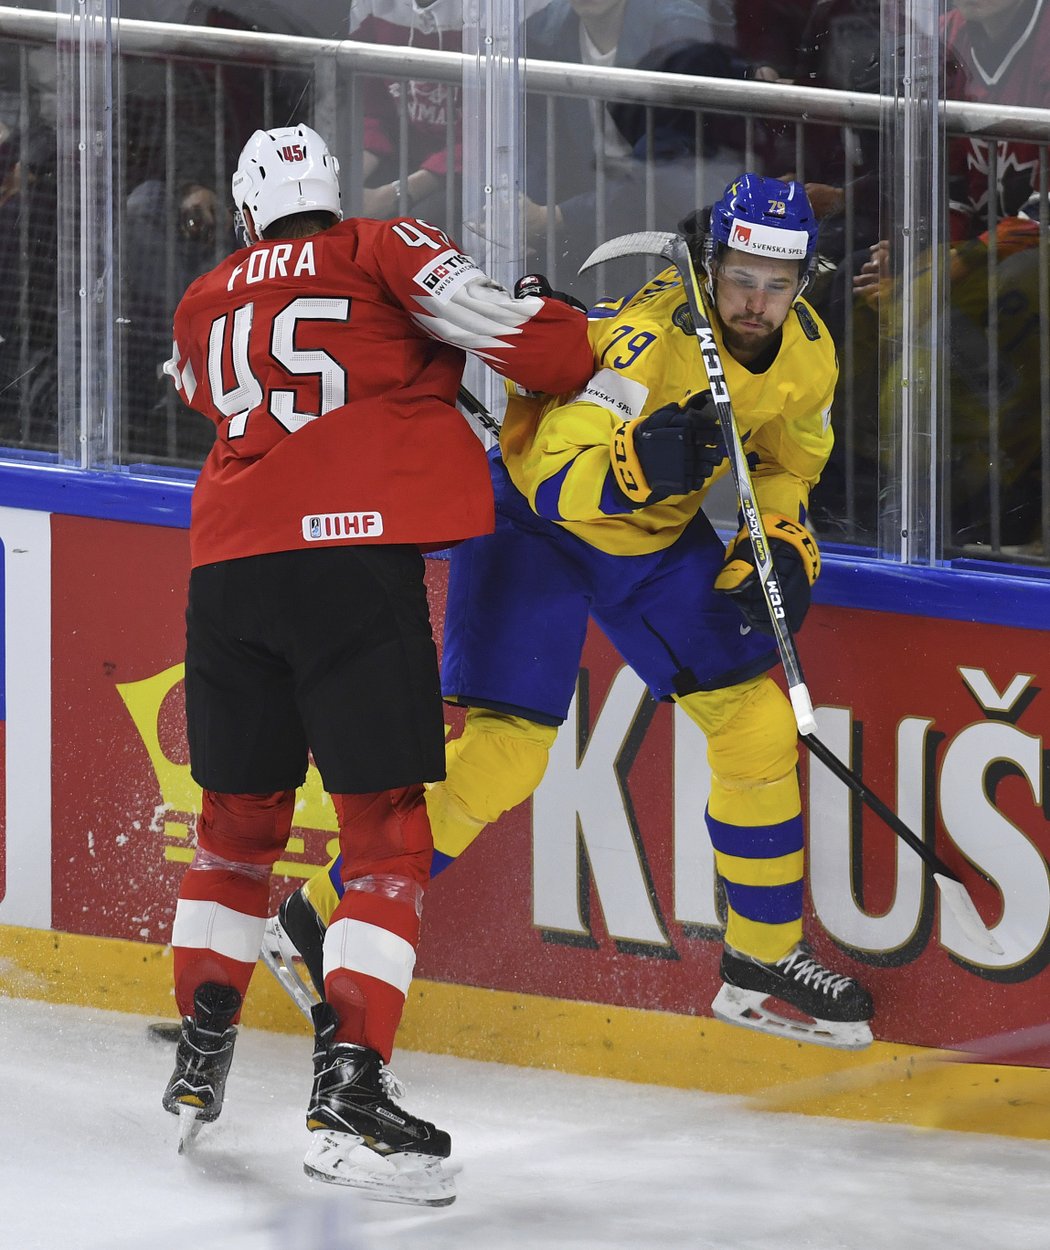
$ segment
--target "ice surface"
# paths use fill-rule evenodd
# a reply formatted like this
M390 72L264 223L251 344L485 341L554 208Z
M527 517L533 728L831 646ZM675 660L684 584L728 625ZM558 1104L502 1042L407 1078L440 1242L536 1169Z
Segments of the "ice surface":
M762 1113L737 1099L410 1053L395 1054L394 1069L410 1089L404 1105L452 1132L459 1196L453 1207L432 1210L376 1203L307 1179L302 1172L311 1039L242 1030L221 1120L203 1128L190 1158L176 1156L177 1120L160 1109L160 1096L171 1069L173 1047L148 1040L145 1017L2 998L0 1005L0 1246L7 1250L479 1250L1044 1250L1050 1247L1050 1144Z

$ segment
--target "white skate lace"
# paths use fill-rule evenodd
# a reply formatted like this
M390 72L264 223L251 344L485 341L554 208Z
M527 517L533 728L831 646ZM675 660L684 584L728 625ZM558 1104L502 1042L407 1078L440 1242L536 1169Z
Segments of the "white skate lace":
M386 1097L393 1101L403 1099L407 1091L403 1082L387 1067L383 1065L380 1070L380 1086Z
M850 977L832 972L817 961L803 948L796 948L777 962L776 967L781 968L794 980L802 982L825 994L830 993L833 998L837 998L840 993L853 983Z

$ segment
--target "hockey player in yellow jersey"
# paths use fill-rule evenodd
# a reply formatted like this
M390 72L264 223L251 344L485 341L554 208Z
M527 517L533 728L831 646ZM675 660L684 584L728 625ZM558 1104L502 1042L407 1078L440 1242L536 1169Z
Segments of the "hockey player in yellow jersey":
M629 298L600 302L588 315L596 372L581 393L555 397L511 397L491 465L497 505L496 533L463 544L452 553L442 668L443 696L467 708L464 730L447 748L447 780L428 788L427 807L436 847L432 872L442 871L492 821L530 795L543 777L550 746L572 700L589 614L657 698L675 700L706 735L712 783L706 819L729 911L714 1014L747 1027L849 1049L870 1043L871 996L858 982L819 963L803 940L803 834L794 718L788 701L768 673L779 661L749 542L743 529L725 548L701 508L708 489L729 468L680 277L669 268ZM744 174L711 209L682 223L698 268L792 627L801 627L821 561L806 525L808 499L832 448L830 410L838 369L833 342L803 295L815 260L816 224L802 185ZM338 899L338 871L329 868L287 899L269 927L263 955L289 988L305 997L291 958L299 952L319 984L319 936Z

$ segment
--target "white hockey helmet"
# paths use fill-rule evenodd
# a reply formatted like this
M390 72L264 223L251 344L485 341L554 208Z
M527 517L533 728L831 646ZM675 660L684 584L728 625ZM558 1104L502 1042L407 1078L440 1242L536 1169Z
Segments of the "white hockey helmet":
M238 212L249 209L257 232L261 236L271 223L285 216L312 211L328 211L338 219L342 218L337 161L321 137L308 126L298 125L267 130L256 130L242 149L232 181L232 196Z

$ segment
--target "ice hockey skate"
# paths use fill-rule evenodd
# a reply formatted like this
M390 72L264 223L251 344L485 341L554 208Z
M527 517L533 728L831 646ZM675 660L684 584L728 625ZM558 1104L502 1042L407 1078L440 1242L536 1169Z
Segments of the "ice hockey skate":
M276 915L269 918L264 931L260 954L264 963L307 1018L312 1019L311 1010L323 997L323 951L324 929L317 913L300 890L296 890L282 902Z
M845 1049L862 1049L873 1041L869 1021L873 1013L873 1002L867 990L851 977L833 972L815 959L805 943L800 943L774 964L765 964L729 947L724 947L720 969L724 984L711 1004L715 1016L727 1022L795 1040ZM808 1020L779 1012L766 1004L772 998L807 1016Z
M176 1053L175 1068L162 1098L164 1109L180 1117L179 1154L184 1153L196 1137L201 1125L216 1120L222 1109L225 1086L232 1059L237 1030L232 1021L241 1005L241 996L235 987L206 983L199 986L194 996L194 1016L184 1016Z
M313 1178L358 1189L374 1200L433 1206L450 1205L456 1197L453 1177L444 1164L452 1149L449 1134L403 1110L391 1097L403 1092L384 1066L379 1053L358 1044L333 1042L336 1019L329 1004L321 1003L313 1011L316 1028L315 1075L306 1121L312 1137L304 1162L304 1171Z

